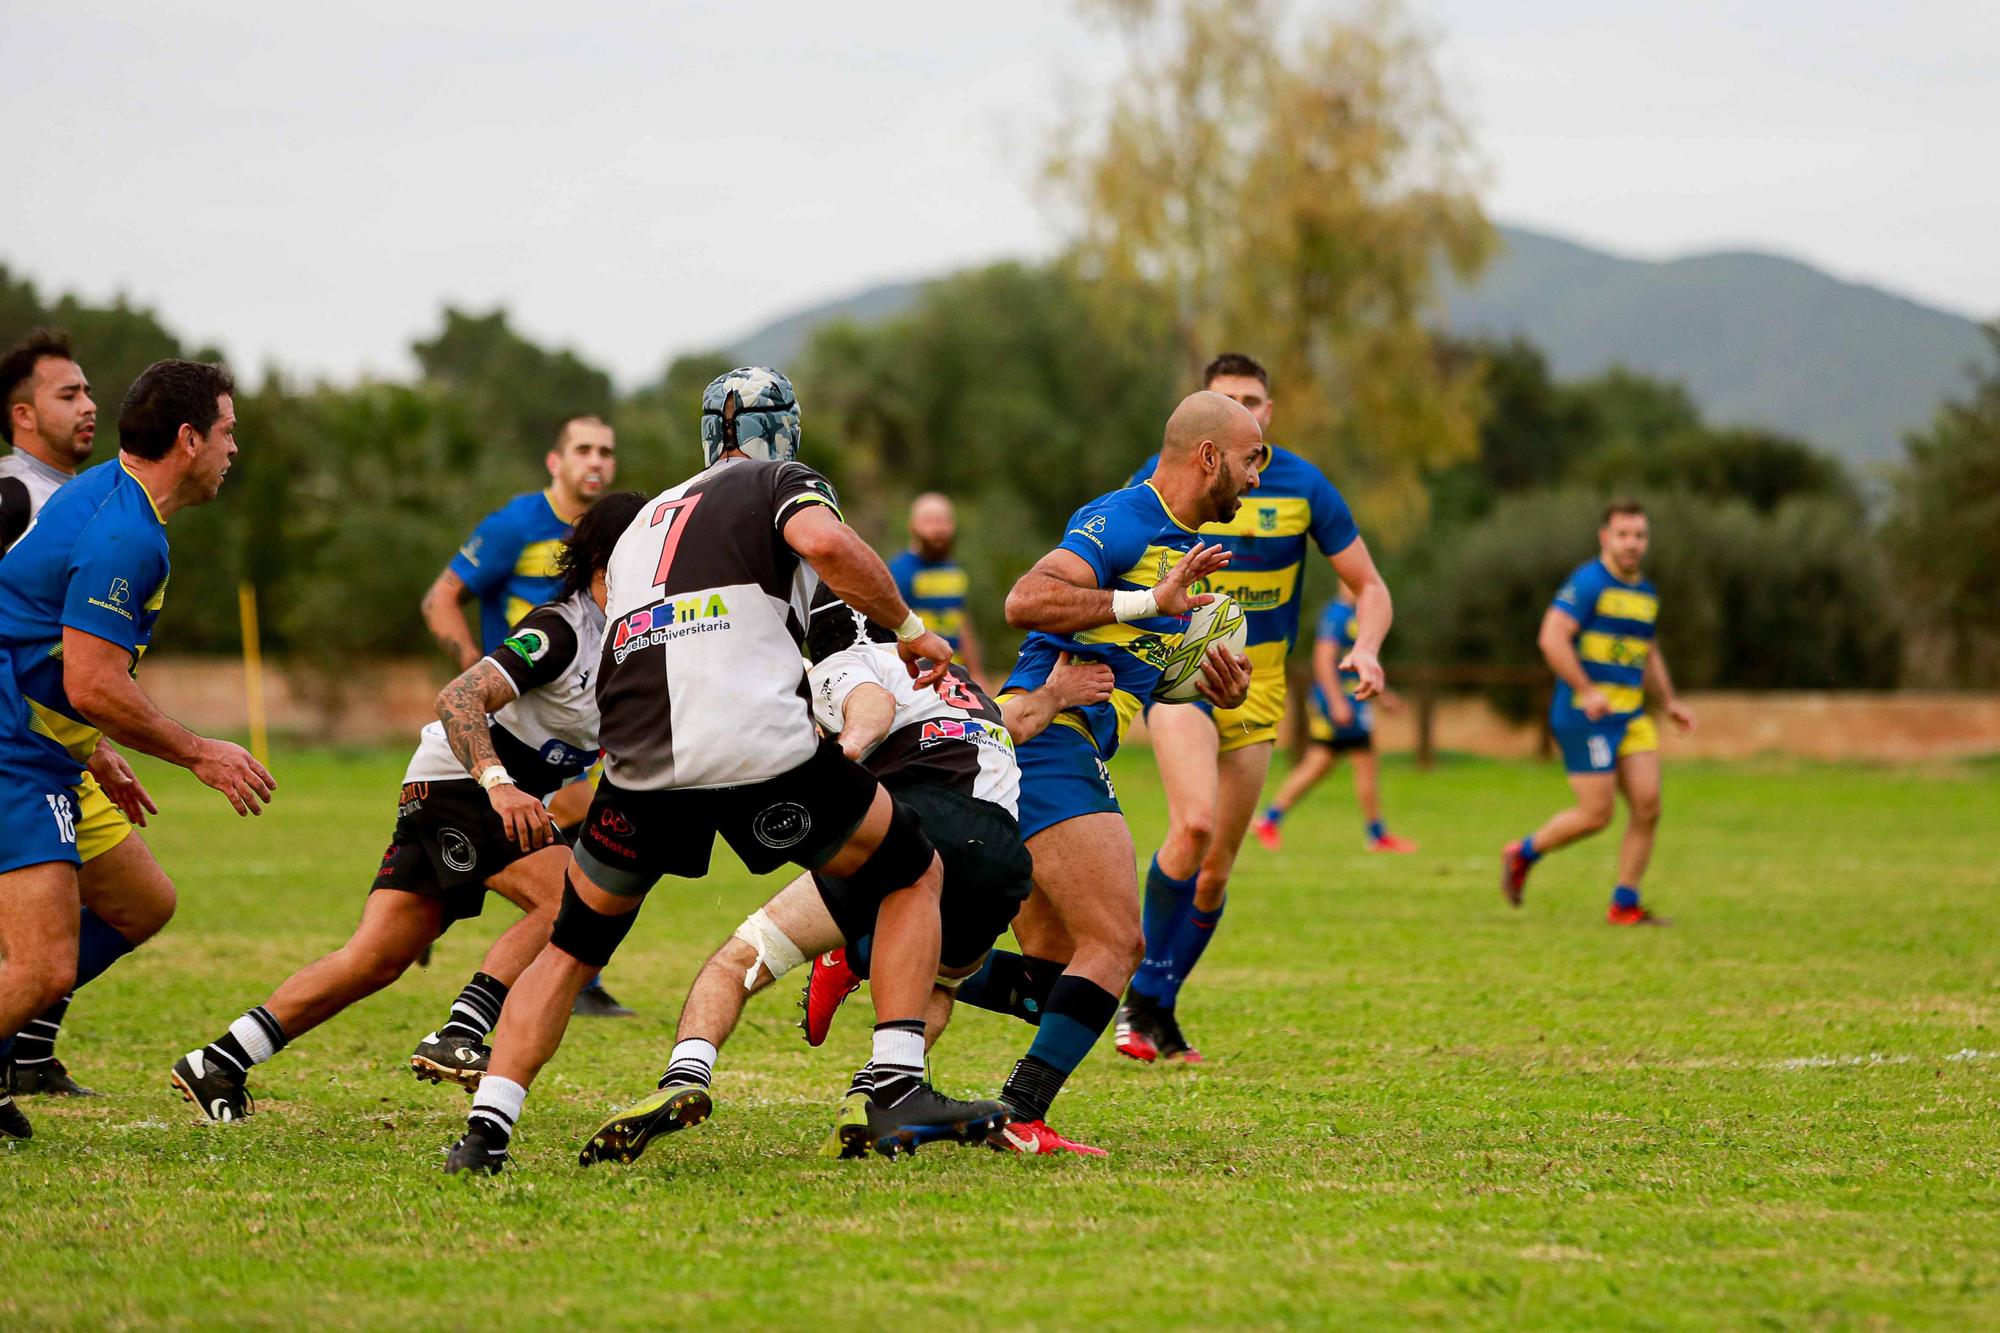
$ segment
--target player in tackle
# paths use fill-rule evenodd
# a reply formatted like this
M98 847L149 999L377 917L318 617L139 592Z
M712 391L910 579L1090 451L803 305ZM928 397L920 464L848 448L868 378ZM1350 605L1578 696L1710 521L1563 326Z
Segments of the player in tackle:
M939 966L941 867L920 825L870 774L813 730L801 651L811 599L820 581L878 625L895 630L899 655L922 688L946 677L951 648L907 608L882 560L842 521L829 483L797 461L800 412L789 380L768 368L743 368L718 377L705 390L701 426L705 470L648 501L618 544L608 569L608 627L597 683L606 766L573 855L551 941L523 975L504 1010L464 1136L448 1150L446 1172L501 1170L530 1082L559 1046L578 989L613 956L646 894L663 874L697 879L706 873L717 833L757 875L790 861L878 899L873 998L877 1016L871 1098L894 1129L980 1141L1007 1121L1004 1106L942 1098L924 1080L924 1013ZM654 1114L684 1121L700 1116L705 1096L693 1085L662 1099ZM674 1071L692 1085L706 1082L705 1058L683 1051Z
M893 648L894 639L822 588L814 603L807 641L814 718L847 755L873 772L899 803L917 815L943 862L940 969L926 1012L926 1045L934 1044L950 1015L952 988L977 968L1032 889L1032 863L1019 835L1016 811L1020 781L1014 746L1041 732L1060 709L1108 700L1113 679L1108 667L1060 660L1040 689L1011 695L1003 707L984 694L966 666L955 666L935 690L914 686ZM750 997L811 957L841 948L865 977L875 924L877 895L825 875L803 874L754 912L708 961L695 980L681 1014L674 1053L656 1094L611 1116L582 1150L582 1163L634 1160L653 1137L709 1115L708 1073ZM869 1098L875 1071L866 1065L856 1073L843 1100L826 1155L858 1158L872 1149L889 1156L919 1147L925 1136L898 1124ZM679 1118L661 1113L678 1100L688 1107ZM823 1024L807 1038L817 1046L827 1033Z
M494 942L439 1029L421 1040L410 1062L418 1077L476 1086L489 1053L483 1044L514 981L546 943L560 897L568 852L543 801L585 769L597 752L598 713L592 687L604 625L605 571L612 549L645 498L631 491L604 497L584 515L558 549L556 597L520 618L507 638L446 686L437 699L439 720L426 725L404 776L396 826L354 932L346 944L295 973L208 1045L187 1052L172 1067L171 1082L212 1121L241 1120L255 1108L246 1086L248 1071L301 1035L395 981L452 923L481 914L489 890L516 905L524 914Z

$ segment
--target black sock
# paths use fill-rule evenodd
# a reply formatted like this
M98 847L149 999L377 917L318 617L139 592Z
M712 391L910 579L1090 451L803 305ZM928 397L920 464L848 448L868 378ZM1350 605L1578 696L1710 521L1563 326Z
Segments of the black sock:
M439 1030L439 1035L459 1035L476 1042L482 1041L496 1025L509 987L484 972L476 972L453 1003L448 1021Z
M1043 1019L1028 1053L1016 1066L999 1096L1025 1120L1045 1120L1048 1108L1071 1071L1081 1062L1117 1013L1117 997L1084 977L1065 974L1051 987Z
M957 1002L1016 1017L1038 1026L1046 1009L1051 989L1063 971L1063 965L1049 960L993 949L977 972L960 984L955 993Z
M856 1070L850 1081L846 1095L851 1096L857 1093L867 1094L871 1089L873 1082L874 1072L871 1064L865 1064Z
M54 1046L73 995L66 995L27 1023L15 1037L11 1058L16 1065L36 1065L48 1063L54 1058Z
M870 1063L871 1074L870 1091L871 1099L880 1107L894 1107L922 1085L924 1074L924 1023L922 1019L905 1019L878 1023L874 1030L874 1056Z

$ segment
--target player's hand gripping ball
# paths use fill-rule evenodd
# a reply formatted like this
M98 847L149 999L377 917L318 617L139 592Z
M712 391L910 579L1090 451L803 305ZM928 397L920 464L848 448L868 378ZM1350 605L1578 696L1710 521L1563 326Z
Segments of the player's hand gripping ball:
M1179 639L1153 692L1153 701L1161 703L1189 703L1201 698L1202 662L1211 647L1222 646L1241 654L1247 642L1247 625L1241 608L1226 594L1212 594L1213 600L1192 610L1189 615L1189 626Z

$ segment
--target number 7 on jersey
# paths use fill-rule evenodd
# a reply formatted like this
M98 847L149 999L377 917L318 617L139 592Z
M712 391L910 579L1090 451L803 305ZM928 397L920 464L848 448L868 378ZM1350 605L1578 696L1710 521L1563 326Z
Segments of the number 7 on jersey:
M648 526L657 527L665 522L667 527L655 576L655 587L664 593L672 563L693 511L704 495L698 492L673 500L663 501L654 510Z

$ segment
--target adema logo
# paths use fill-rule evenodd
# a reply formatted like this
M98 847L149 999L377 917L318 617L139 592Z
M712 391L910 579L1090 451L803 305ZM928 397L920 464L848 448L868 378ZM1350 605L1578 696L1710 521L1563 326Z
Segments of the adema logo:
M784 802L766 808L755 817L752 824L752 832L759 842L774 850L783 850L797 845L810 833L812 822L810 814L803 806L792 802Z

